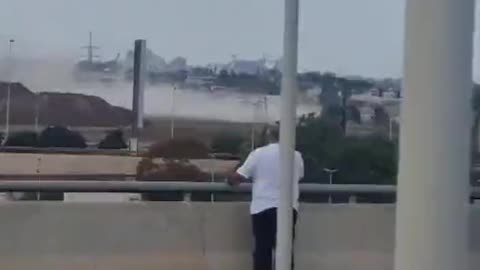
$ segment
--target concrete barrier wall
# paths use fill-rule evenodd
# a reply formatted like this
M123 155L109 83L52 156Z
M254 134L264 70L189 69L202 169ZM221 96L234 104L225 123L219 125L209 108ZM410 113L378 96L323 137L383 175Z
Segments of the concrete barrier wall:
M196 203L192 204L180 203L68 203L43 202L39 203L10 203L0 205L0 259L1 269L16 270L155 270L161 269L184 270L240 270L251 269L251 246L250 221L247 204L232 203L224 204ZM302 205L296 243L297 270L321 269L328 270L392 270L393 256L394 206L345 205L341 206L315 205ZM472 269L478 269L480 241L480 209L472 209L471 250Z
M28 154L6 153L0 153L0 172L3 174L87 174L132 174L136 173L136 166L141 158L125 156L80 155L48 154Z
M106 174L136 174L136 167L141 158L137 157L127 156L91 155L46 154L29 154L7 153L0 153L0 172L3 174L24 174L28 175L35 174ZM191 163L206 171L214 171L220 173L232 170L239 161L217 160L204 159L206 160L191 160ZM161 162L158 158L155 162Z

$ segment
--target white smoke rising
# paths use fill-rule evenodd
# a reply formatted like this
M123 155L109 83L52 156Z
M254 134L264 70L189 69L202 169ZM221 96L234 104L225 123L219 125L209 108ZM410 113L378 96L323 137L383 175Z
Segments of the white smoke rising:
M255 94L249 94L227 91L205 91L186 89L177 89L174 94L173 86L165 84L160 85L148 85L145 94L145 114L149 116L168 116L172 114L172 103L176 104L173 110L176 117L222 120L241 122L271 122L279 119L280 100L279 96L267 96ZM23 83L33 91L38 92L44 91L55 92L77 93L100 96L113 105L129 108L132 106L132 83L121 79L110 84L99 83L80 83L75 81L72 76L75 60L56 57L48 59L26 60L17 60L14 72L14 80ZM320 111L320 107L313 102L303 102L298 108L298 114Z

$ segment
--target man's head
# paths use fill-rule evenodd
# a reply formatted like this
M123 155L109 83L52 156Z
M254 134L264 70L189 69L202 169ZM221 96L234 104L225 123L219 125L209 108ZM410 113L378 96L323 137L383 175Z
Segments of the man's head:
M279 127L277 126L272 126L267 128L266 136L268 143L278 143L279 141Z

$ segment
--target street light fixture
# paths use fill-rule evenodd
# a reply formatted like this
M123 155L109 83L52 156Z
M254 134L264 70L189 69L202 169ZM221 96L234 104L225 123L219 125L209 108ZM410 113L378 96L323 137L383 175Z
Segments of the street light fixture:
M333 169L325 168L323 169L329 176L329 185L332 185L333 183L333 175L338 172L338 169ZM332 203L332 197L330 193L329 198L329 203Z

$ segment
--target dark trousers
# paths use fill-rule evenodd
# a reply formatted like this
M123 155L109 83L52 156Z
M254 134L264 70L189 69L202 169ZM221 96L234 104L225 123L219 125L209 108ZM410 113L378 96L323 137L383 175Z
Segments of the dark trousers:
M254 242L254 251L253 255L254 265L254 270L273 270L273 253L276 243L277 219L277 208L272 208L253 215L252 216L253 234L255 239ZM293 219L293 231L295 234L295 226L297 219L297 211L294 210ZM293 253L292 255L292 270L293 270Z

